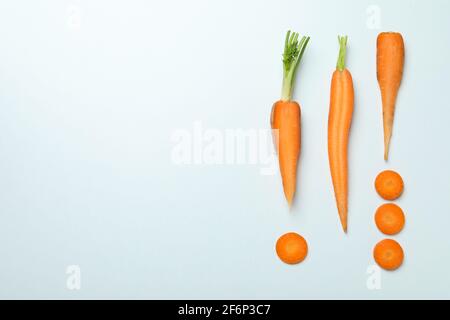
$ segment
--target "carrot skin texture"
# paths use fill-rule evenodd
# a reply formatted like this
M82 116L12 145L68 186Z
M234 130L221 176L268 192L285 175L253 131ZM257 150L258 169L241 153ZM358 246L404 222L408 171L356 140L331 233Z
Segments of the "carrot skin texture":
M388 32L380 33L377 39L377 76L382 98L383 119L384 141L384 160L388 160L391 137L392 137L393 125L396 101L403 74L405 50L403 38L400 33Z
M339 216L344 232L347 232L348 200L348 141L351 124L354 105L354 91L352 77L349 71L346 69L342 71L338 70L333 73L331 85L330 104L328 123L328 152L330 169Z
M301 109L299 104L294 101L284 101L280 100L275 103L272 108L271 126L274 131L274 138L279 160L279 164L284 193L289 206L291 206L293 201L296 190L297 172L298 161L300 156L301 142Z

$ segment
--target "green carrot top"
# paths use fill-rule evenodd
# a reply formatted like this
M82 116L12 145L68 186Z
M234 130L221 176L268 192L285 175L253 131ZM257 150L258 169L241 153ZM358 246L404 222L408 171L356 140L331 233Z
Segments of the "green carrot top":
M338 39L340 47L339 54L337 62L336 69L342 72L343 71L344 71L346 67L345 66L346 48L348 37L346 36L338 36Z
M284 101L288 101L291 100L294 85L294 81L297 68L305 50L310 38L305 36L298 40L299 34L295 32L288 31L286 35L284 51L283 56L283 76L282 95L281 99Z

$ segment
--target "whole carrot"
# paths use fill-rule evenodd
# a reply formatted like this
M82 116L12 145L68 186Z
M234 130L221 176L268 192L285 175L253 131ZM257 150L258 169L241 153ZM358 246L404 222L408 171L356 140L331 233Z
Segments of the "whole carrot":
M347 37L338 37L340 47L337 65L332 77L331 87L329 117L328 120L328 146L329 164L339 216L344 232L348 231L347 230L348 200L348 140L352 117L354 104L354 91L352 77L350 73L345 66L345 57L346 53Z
M397 96L400 85L402 79L404 63L404 44L402 36L400 33L389 32L379 33L377 41L377 76L381 92L383 113L384 141L384 156L385 160L388 160L390 142L392 134L395 108Z
M292 100L292 95L296 71L310 38L308 37L302 37L299 41L299 34L288 31L286 36L283 57L283 80L281 100L278 101L273 105L271 115L271 124L274 134L274 139L279 158L279 164L282 180L284 192L287 201L290 207L296 190L297 168L301 145L301 112L300 105L296 102Z

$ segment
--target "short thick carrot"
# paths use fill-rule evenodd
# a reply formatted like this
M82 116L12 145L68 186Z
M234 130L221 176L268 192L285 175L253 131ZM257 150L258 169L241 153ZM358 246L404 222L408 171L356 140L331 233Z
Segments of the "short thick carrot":
M309 41L309 37L303 37L299 40L299 34L288 31L286 36L283 57L283 82L281 99L273 105L271 115L271 124L274 134L274 139L278 154L280 171L282 180L284 193L289 206L292 204L296 189L297 171L297 167L300 154L301 142L301 109L299 104L292 100L292 95L296 71L307 45Z
M381 92L382 100L383 117L384 137L384 156L385 160L388 160L389 150L392 133L396 101L403 74L405 48L404 50L404 43L401 33L385 32L379 34L377 41L377 76Z
M339 56L336 69L333 74L331 84L330 105L328 123L328 152L330 169L339 216L344 232L347 231L348 201L348 141L354 105L354 91L352 77L350 73L345 66L345 60L347 37L338 37L340 46Z

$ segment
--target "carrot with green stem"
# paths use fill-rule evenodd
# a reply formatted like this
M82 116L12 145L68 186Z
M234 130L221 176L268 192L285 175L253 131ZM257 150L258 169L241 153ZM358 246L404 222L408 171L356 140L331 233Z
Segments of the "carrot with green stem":
M296 72L310 38L308 37L303 37L299 40L299 33L287 31L283 56L283 79L281 99L273 105L271 115L271 124L274 134L275 145L278 153L280 170L284 192L287 202L291 207L296 189L297 171L297 167L300 154L301 142L301 109L299 104L292 100L292 96L295 80Z
M387 32L379 33L377 40L377 76L382 98L383 119L384 137L384 159L388 161L389 150L393 127L394 116L396 101L403 74L404 60L405 51L403 39L401 33Z
M347 231L348 201L348 142L354 104L354 91L352 77L350 73L345 66L345 61L347 40L347 36L343 37L338 37L340 47L337 65L332 77L331 85L330 104L328 123L328 152L330 169L339 216L344 232Z

